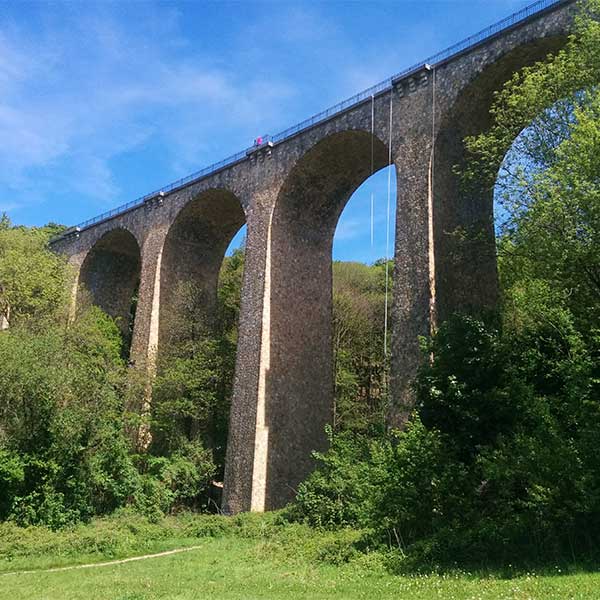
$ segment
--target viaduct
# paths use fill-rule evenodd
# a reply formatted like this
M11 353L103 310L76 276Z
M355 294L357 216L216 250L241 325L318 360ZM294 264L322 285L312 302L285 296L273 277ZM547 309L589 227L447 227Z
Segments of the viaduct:
M562 47L572 25L575 8L574 0L542 0L457 45L304 122L185 179L73 228L51 242L55 251L65 254L77 273L74 299L87 289L94 303L126 322L135 288L139 287L131 350L131 361L151 367L167 333L177 282L194 281L208 316L215 303L217 279L225 251L236 232L247 223L246 257L223 498L225 512L260 511L280 507L293 497L294 490L312 469L311 452L326 447L324 428L331 418L333 396L331 251L336 222L352 193L375 171L393 163L398 181L394 265L394 294L391 310L391 420L400 423L411 407L411 381L420 360L418 337L429 334L434 324L456 310L479 310L496 305L498 291L493 221L493 191L475 195L462 190L453 167L464 161L463 138L486 129L493 94L515 71Z

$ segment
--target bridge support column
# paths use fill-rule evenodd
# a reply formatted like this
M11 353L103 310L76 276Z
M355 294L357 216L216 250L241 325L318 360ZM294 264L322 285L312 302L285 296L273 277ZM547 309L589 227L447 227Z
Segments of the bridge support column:
M134 368L131 373L131 384L137 387L133 395L139 402L139 406L129 406L129 410L140 416L140 425L131 432L135 446L142 451L148 447L151 441L148 419L151 406L151 393L152 379L155 373L158 344L160 301L160 281L162 254L166 232L162 228L151 230L141 250L141 273L130 354L130 362ZM137 376L141 378L141 382L136 381Z
M463 139L467 136L478 134L489 126L488 109L476 111L470 102L465 101L463 106L459 103L460 112L455 109L445 116L436 140L435 178L433 182L434 207L435 265L437 316L440 322L457 312L478 315L494 310L498 306L499 294L494 225L493 189L468 188L463 184L455 169L465 167L466 159Z
M247 219L246 246L234 387L231 406L222 508L226 514L255 510L264 510L264 499L266 491L266 463L268 451L268 431L265 420L265 381L269 366L270 288L270 227L276 192L268 192L257 198Z
M161 230L151 230L143 246L141 254L141 271L130 356L131 362L139 366L153 367L155 360L158 341L158 321L160 305L160 271L165 232Z
M421 131L410 137L408 142L396 149L397 201L393 304L391 312L392 336L390 379L392 398L388 422L395 427L402 426L410 414L414 403L413 383L415 374L422 359L418 337L429 335L433 326L435 317L435 295L431 181L431 133L426 131ZM425 105L422 111L428 112Z
M459 114L454 114L454 100L431 84L412 105L410 112L399 115L404 121L414 124L413 128L399 136L401 142L394 149L397 178L397 202L394 293L392 313L392 353L391 376L392 403L389 421L392 426L403 426L415 404L413 385L415 376L423 357L419 347L419 336L430 336L438 324L456 312L478 314L495 309L498 301L498 287L493 220L493 199L491 189L477 196L464 191L455 165L464 164L464 136L484 130L483 123L475 123L476 119L488 119L487 111L475 114L473 106Z

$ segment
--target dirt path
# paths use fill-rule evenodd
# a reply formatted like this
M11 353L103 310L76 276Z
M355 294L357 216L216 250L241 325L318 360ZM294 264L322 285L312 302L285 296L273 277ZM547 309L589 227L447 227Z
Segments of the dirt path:
M71 570L111 566L122 564L130 562L143 560L162 557L180 553L187 552L201 548L201 545L193 546L165 551L158 553L138 556L122 559L105 562L93 563L86 564L35 570L16 571L4 573L0 573L0 576L17 575L58 572Z

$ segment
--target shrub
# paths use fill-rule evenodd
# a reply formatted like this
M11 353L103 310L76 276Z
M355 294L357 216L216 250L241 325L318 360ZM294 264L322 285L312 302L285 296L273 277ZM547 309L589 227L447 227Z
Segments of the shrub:
M135 497L135 505L145 514L155 518L160 515L177 509L188 508L205 508L208 500L206 493L215 471L215 466L210 452L204 448L200 442L189 442L169 457L146 455L137 455L136 460L138 468L142 474L142 484Z
M10 517L23 524L45 523L55 527L111 511L125 503L138 486L138 476L133 466L123 431L121 391L125 377L124 365L120 355L120 336L114 323L97 308L83 314L70 328L56 326L37 332L14 328L0 336L0 433L0 472L5 480L0 501L1 518Z
M391 447L389 441L384 439L372 439L362 436L356 436L348 432L333 436L329 430L330 443L331 447L327 453L316 453L315 456L320 465L299 487L295 503L289 510L290 518L304 521L312 525L326 527L349 526L365 526L371 522L374 506L377 502L381 489L388 477L387 462Z

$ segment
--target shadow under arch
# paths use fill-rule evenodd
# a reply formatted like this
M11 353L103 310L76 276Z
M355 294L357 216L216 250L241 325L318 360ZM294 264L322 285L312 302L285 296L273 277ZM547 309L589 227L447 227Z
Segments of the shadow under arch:
M279 194L272 218L271 233L270 282L265 301L269 303L269 365L265 375L264 426L268 440L255 446L262 456L255 456L255 470L264 480L258 487L264 490L264 497L253 501L253 510L280 508L293 498L298 484L305 479L315 465L310 452L325 450L327 443L324 427L331 422L334 391L332 345L332 243L338 219L351 195L370 175L388 165L388 148L383 142L366 131L353 130L333 134L320 141L302 156L290 173Z
M245 213L238 198L226 189L216 188L204 191L183 207L170 227L163 246L160 279L161 300L159 326L159 355L178 333L176 323L183 308L181 304L189 300L193 302L193 307L186 307L195 312L195 316L209 329L215 325L217 298L217 287L220 269L230 242L245 223ZM193 298L180 298L185 286Z
M223 304L218 302L219 277L227 249L238 231L245 225L245 213L237 196L227 189L213 188L200 193L180 210L167 233L163 247L160 276L160 300L158 358L158 372L159 376L175 364L188 363L186 377L192 374L192 387L197 386L187 398L193 405L190 411L175 411L169 418L174 426L190 441L201 439L204 446L211 451L218 469L215 478L222 478L228 432L229 410L236 345L230 330L236 327L236 322L225 322ZM205 408L208 412L194 414L199 390L215 394L217 400L214 406ZM152 438L159 452L168 445L168 438L158 431ZM210 376L210 381L205 380L204 369L211 370L216 360L220 368ZM228 316L230 321L236 321L237 317Z
M483 71L463 90L450 110L442 116L435 146L435 167L433 204L437 320L441 322L455 312L478 312L494 309L498 303L499 296L494 223L494 190L476 186L466 188L457 173L467 162L464 139L469 136L475 136L487 130L493 124L490 112L496 92L519 70L544 59L550 54L558 51L566 44L567 36L544 37L518 47L503 56ZM500 170L501 160L496 167Z
M140 247L134 235L126 229L118 228L106 233L93 245L83 262L80 272L77 307L88 301L99 307L116 320L124 340L124 351L128 354L132 336L135 314L135 298L140 281L141 263Z

